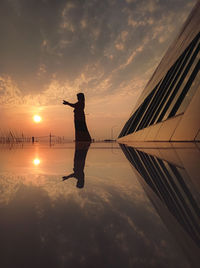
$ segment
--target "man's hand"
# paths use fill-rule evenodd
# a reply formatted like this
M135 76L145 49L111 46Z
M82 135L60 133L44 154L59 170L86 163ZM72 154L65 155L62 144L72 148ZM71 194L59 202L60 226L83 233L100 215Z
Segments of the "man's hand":
M64 100L63 99L63 104L66 105L68 104L68 102Z

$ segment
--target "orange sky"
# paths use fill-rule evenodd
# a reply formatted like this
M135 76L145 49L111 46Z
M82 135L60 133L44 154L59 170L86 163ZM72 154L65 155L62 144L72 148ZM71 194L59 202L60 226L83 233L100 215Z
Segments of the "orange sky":
M75 102L77 92L84 92L86 99L86 107L85 111L89 130L93 138L98 139L110 138L113 131L114 138L118 135L133 108L136 101L168 47L180 29L196 1L192 0L172 0L166 1L148 0L100 1L96 2L91 0L87 1L36 1L30 0L28 5L23 1L4 1L0 3L0 12L1 18L0 31L4 37L0 45L0 108L1 120L0 133L11 130L28 135L46 135L50 132L55 135L65 136L69 139L74 139L73 116L73 110L61 104L63 99ZM40 124L33 123L32 116L38 113L43 119Z

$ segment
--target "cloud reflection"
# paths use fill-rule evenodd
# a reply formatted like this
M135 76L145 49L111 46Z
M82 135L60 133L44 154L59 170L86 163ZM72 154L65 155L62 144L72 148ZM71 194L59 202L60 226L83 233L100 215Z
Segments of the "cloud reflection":
M19 156L23 153L23 160L29 158L26 156L41 156L37 159L44 159L43 168L46 173L28 171L27 175L22 176L14 170L9 171L12 175L1 176L0 185L1 192L0 223L0 235L1 239L0 252L0 267L42 267L48 265L48 267L79 267L83 268L94 267L171 267L177 267L176 263L180 264L180 267L189 267L185 261L185 258L172 239L142 188L133 175L132 171L122 152L118 150L116 155L112 152L116 149L98 147L94 148L92 143L88 154L85 169L87 180L87 186L81 191L74 186L74 182L69 180L66 184L60 181L60 172L65 170L68 174L73 164L74 148L41 148L35 155L26 149L0 152L0 160L5 158L5 164L12 166L7 160L15 155L13 161L20 158Z

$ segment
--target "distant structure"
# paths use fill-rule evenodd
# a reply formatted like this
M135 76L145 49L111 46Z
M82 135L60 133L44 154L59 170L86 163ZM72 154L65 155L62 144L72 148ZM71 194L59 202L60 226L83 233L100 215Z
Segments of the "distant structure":
M179 35L169 48L141 95L130 117L124 126L118 138L119 142L130 141L200 141L200 75L199 71L200 65L200 1L198 1L185 23Z

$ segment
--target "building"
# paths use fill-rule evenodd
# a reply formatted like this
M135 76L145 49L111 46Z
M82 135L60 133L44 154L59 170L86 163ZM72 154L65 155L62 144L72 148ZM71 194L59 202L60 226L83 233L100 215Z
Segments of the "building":
M130 163L137 178L152 204L168 230L169 230L175 240L179 245L184 255L188 260L192 267L199 267L200 259L200 191L200 183L199 179L200 165L199 166L200 153L199 149L194 143L190 143L185 149L179 147L179 144L175 143L170 144L168 148L161 143L159 149L155 148L147 148L137 149L129 145L121 144L120 146L126 157Z
M198 1L185 23L179 35L169 48L165 55L161 61L141 95L130 117L124 126L118 138L119 142L134 141L200 141L200 75L199 71L200 63L200 1Z

